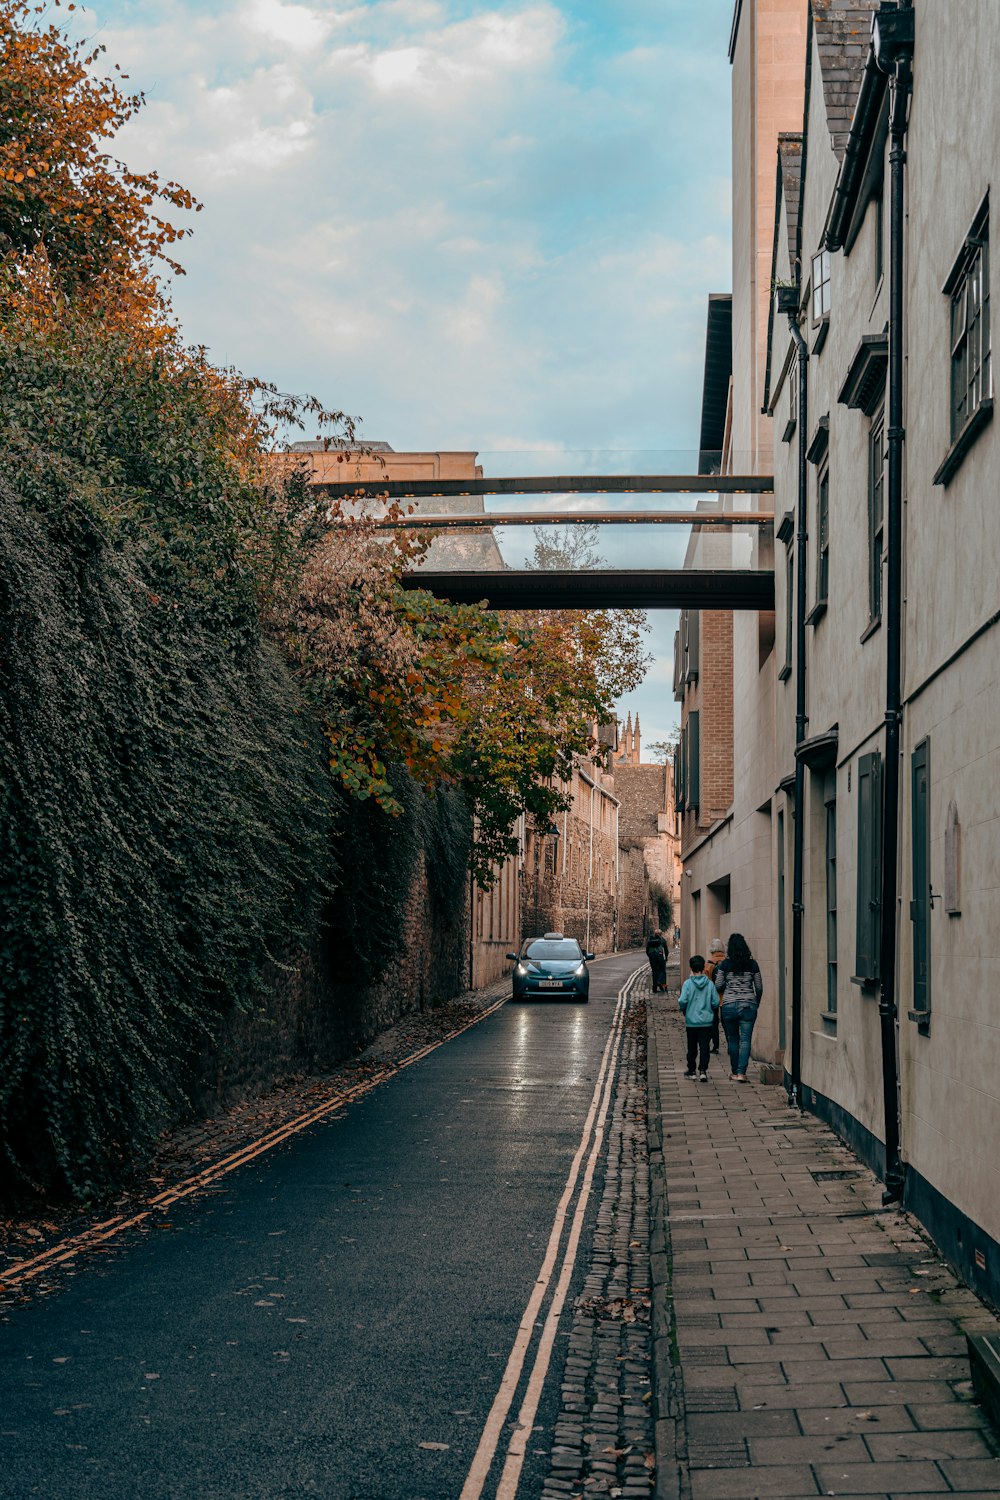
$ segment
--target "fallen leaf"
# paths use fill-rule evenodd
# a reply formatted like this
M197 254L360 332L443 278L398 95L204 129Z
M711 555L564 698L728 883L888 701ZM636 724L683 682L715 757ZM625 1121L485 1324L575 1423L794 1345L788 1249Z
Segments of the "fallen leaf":
M655 1468L656 1461L654 1453L650 1452L644 1456L644 1465L646 1469L652 1472Z
M53 1360L54 1363L61 1364L67 1362L70 1357L66 1356L60 1357L54 1357Z
M422 1449L432 1451L447 1451L450 1445L444 1443L427 1441L425 1442L420 1442L418 1446Z
M262 1299L254 1302L254 1307L262 1307L269 1308L274 1306L273 1301Z
M148 1372L144 1374L144 1379L149 1380L156 1380L160 1379L159 1373L153 1372Z

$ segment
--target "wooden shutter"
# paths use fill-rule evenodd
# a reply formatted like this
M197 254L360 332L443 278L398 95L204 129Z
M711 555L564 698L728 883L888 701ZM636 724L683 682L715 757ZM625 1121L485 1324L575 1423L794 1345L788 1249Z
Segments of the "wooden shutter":
M700 612L685 612L686 628L686 682L697 682L700 670Z
M695 810L700 810L700 716L698 711L692 711L688 717L687 772L686 791L688 806Z
M685 781L686 726L681 729L680 737L675 754L675 806L678 813L686 812Z
M876 751L858 758L858 844L857 857L856 978L875 982L880 976L881 911L882 771L881 754Z
M929 1016L931 1003L930 982L930 873L929 740L924 740L913 750L911 762L912 868L912 897L910 908L913 937L913 1011L920 1016Z
M674 634L674 655L673 688L675 701L682 702L684 695L684 651L681 626Z

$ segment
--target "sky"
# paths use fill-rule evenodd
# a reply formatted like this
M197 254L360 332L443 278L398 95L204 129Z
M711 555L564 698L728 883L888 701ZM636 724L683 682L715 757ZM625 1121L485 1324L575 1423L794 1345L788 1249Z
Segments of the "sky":
M156 169L190 188L204 203L179 254L187 272L172 292L187 338L208 347L211 356L361 418L363 436L403 449L474 449L516 473L512 450L566 470L564 451L603 450L641 454L697 448L707 295L731 287L729 69L726 50L733 0L375 0L371 3L287 3L283 0L95 0L77 21L147 96L147 108L124 130L119 147L131 167ZM620 708L641 713L645 741L664 737L677 718L671 690L674 614L651 615L654 665L645 683Z

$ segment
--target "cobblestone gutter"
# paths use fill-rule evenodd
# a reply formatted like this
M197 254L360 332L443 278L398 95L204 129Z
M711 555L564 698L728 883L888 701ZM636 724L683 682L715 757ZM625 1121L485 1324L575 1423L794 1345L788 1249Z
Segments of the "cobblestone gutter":
M574 1309L549 1475L542 1492L542 1500L585 1500L591 1496L650 1497L653 1484L653 1451L651 1291L649 1246L650 1200L646 1084L646 990L641 983L633 993L625 1022L622 1057L609 1125L606 1173L596 1224L592 1262Z
M653 1353L655 1444L655 1500L686 1500L690 1492L686 1479L686 1467L683 1378L679 1353L672 1285L672 1252L667 1213L667 1195L656 1030L648 1024L646 1055L648 1113L647 1138L650 1184L650 1235L651 1327ZM668 975L669 994L676 994L679 971L671 965Z

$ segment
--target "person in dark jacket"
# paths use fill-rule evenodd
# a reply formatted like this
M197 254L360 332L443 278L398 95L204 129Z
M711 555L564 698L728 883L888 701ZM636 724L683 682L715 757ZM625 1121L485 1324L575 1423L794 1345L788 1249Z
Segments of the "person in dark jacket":
M661 932L656 931L648 939L646 945L646 954L651 968L652 986L653 992L665 990L666 982L667 948Z
M726 957L715 969L714 981L720 997L720 1011L730 1059L733 1082L747 1082L746 1071L750 1057L752 1036L763 988L759 967L742 935L734 932L729 938Z

